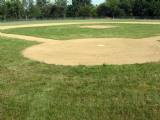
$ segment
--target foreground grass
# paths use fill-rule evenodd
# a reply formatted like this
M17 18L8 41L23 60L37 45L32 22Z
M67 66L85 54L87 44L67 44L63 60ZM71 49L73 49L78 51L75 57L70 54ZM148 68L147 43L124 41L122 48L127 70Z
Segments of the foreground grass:
M111 24L105 23L102 24L92 24L74 25L70 25L52 26L37 27L23 28L16 28L12 29L2 30L2 32L7 33L25 35L39 37L54 39L59 40L77 39L82 38L111 38L115 37L120 38L143 38L147 37L156 36L160 35L160 25L155 25L137 24L121 24L109 23ZM80 28L80 26L85 26L88 25L103 25L116 26L118 27L102 29L84 28Z
M37 44L37 42L31 42L22 40L6 38L0 36L0 67L1 101L1 110L2 114L1 119L6 120L16 119L25 120L31 119L32 120L39 119L43 120L56 119L65 119L69 120L74 119L108 119L121 120L119 119L128 120L142 119L149 120L159 120L160 106L160 62L156 63L152 63L129 65L124 65L120 66L114 65L90 66L62 66L50 65L33 61L25 58L20 53L22 50L29 46Z

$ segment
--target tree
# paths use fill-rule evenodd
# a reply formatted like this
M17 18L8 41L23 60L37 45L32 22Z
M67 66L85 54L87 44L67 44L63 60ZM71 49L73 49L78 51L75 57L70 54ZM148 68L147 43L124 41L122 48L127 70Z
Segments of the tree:
M40 10L41 12L43 8L47 2L46 0L36 0L36 4Z
M6 1L4 5L4 14L5 12L4 17L5 20L8 18L14 19L15 17L17 20L18 16L18 5L15 1L11 2L10 1Z
M102 17L110 15L109 14L109 8L106 3L104 3L100 4L97 8L97 12L99 17Z
M134 1L135 0L120 0L121 4L120 2L120 9L124 10L126 16L132 16L133 15Z
M55 5L59 6L57 7L62 7L66 8L67 6L67 2L69 1L65 0L55 0Z
M79 14L79 17L90 17L91 15L91 10L89 6L83 6L78 10Z
M119 9L120 1L118 0L106 0L106 3L109 8L112 18L113 17L116 15L118 15L120 8Z
M50 12L52 8L52 4L50 3L49 3L45 5L43 11L44 14L42 15L46 18L50 17Z
M8 17L9 13L9 7L11 6L11 2L9 1L7 1L3 0L2 5L1 9L2 7L3 11L2 9L3 16L3 18L5 21Z
M160 1L157 1L155 5L155 9L153 15L156 16L160 16Z
M56 5L59 7L59 11L61 15L65 18L67 7L67 0L56 0L55 2L55 6Z
M160 1L156 0L158 1L152 0L150 0L148 10L149 16L160 16Z
M3 19L5 12L5 2L6 1L2 0L0 2L0 20Z
M23 10L23 14L27 21L28 17L28 12L29 4L28 0L22 0Z
M95 7L94 6L91 10L91 16L93 17L97 17L98 16L97 12L97 8Z
M38 7L39 6L34 5L34 1L33 0L29 0L29 4L28 15L29 18L43 18L43 16L41 12Z
M91 4L91 0L72 0L72 4L76 10L77 9L78 9L82 7L83 6L90 6Z
M76 17L77 15L78 17L79 12L78 11L81 7L86 6L91 6L91 0L72 0L73 9Z
M18 8L18 18L20 19L22 16L23 6L20 0L15 0L16 4L17 2Z
M74 17L75 13L73 6L74 5L68 5L66 12L67 17Z
M145 0L135 0L134 5L134 15L137 16L148 16L149 11L148 10L148 2Z
M60 17L59 7L55 5L53 5L50 12L50 16L53 17Z

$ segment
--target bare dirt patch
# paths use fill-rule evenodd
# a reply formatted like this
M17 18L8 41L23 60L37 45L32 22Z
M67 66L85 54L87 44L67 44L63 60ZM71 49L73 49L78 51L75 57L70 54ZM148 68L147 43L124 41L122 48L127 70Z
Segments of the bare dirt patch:
M111 26L99 25L96 25L92 26L82 26L79 28L94 28L98 29L109 28L118 27L116 26Z
M160 36L155 37L142 39L134 39L112 38L100 38L82 39L63 41L57 41L49 42L42 44L30 47L24 50L22 53L25 57L38 61L43 62L50 64L63 65L80 65L78 64L87 65L94 65L111 64L115 64L119 65L126 64L133 64L138 63L155 62L160 61L160 55L155 54L157 53L155 52L160 51L160 43L158 43L157 38L160 38ZM97 45L101 44L105 45L102 47L98 46Z
M156 41L160 39L160 36L153 37L140 39L134 39L112 38L97 38L81 39L62 41L55 40L42 38L33 37L20 35L8 34L0 33L1 36L4 36L13 38L24 39L26 40L42 42L41 44L35 45L28 48L22 51L22 54L26 57L37 61L44 62L49 64L64 65L92 65L113 64L119 65L128 64L142 63L151 62L156 62L160 61L160 54L155 54L160 51L160 42Z

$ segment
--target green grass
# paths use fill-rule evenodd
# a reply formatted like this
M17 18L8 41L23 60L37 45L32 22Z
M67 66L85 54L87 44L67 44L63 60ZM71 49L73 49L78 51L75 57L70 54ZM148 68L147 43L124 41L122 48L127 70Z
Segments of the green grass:
M68 120L75 119L79 120L86 119L93 119L97 120L101 119L128 120L143 120L159 120L160 106L160 62L152 63L129 65L120 65L122 66L114 65L90 66L85 66L81 65L77 66L59 66L36 62L23 57L20 52L27 47L37 44L37 42L33 42L22 40L6 38L0 36L0 73L1 95L1 120L8 120L14 119L19 120L46 120L61 119Z
M96 25L94 24L73 25L69 25L53 26L36 27L22 28L18 28L3 30L0 32L8 33L25 35L32 36L47 38L59 40L77 39L82 38L111 38L115 37L120 38L143 38L147 37L156 36L160 35L160 25L155 25L137 24L117 24L113 23L107 24L95 24L98 25L107 25L118 26L114 28L99 29L87 28L80 28L80 26L91 25Z
M74 120L97 120L101 119L108 120L159 120L160 106L160 62L155 63L151 63L128 65L112 65L90 66L78 65L80 66L70 66L52 65L38 62L24 58L20 52L26 48L33 45L39 44L38 42L34 42L16 39L13 39L0 36L0 80L1 92L0 90L1 98L1 120L13 120L11 119L19 120L57 120L55 119ZM104 32L94 29L78 29L79 25L74 25L73 27L69 26L58 26L34 28L27 28L11 29L2 32L17 32L15 33L20 34L34 30L29 34L34 35L40 35L38 32L45 28L41 35L48 36L52 38L66 40L62 37L68 34L67 39L79 38L97 37L98 35L93 34ZM99 33L99 37L113 37L114 35L118 35L118 37L126 37L130 35L134 38L138 38L150 36L159 35L159 25L145 25L111 24L118 26L119 30L115 30L114 28L105 29L104 35ZM141 34L138 34L137 30L141 30ZM84 32L88 31L88 37ZM74 29L78 32L74 33ZM125 31L126 28L130 30ZM111 33L115 31L115 34ZM73 32L73 34L69 33Z
M6 26L17 25L32 24L48 23L59 23L74 22L98 22L96 21L101 22L160 22L160 20L145 20L131 19L111 19L113 20L105 19L92 19L88 20L84 19L86 20L43 20L37 21L39 20L35 21L29 21L15 22L1 22L1 26Z
M30 24L40 24L43 23L41 24L46 23L62 23L77 22L98 22L96 21L101 22L107 22L105 21L110 22L111 21L112 23L112 20L100 19L96 20L98 19L94 19L92 20L43 20L37 21L39 20L35 21L29 21L15 22L2 22L1 25L4 26L20 25L24 25L27 24L25 25Z

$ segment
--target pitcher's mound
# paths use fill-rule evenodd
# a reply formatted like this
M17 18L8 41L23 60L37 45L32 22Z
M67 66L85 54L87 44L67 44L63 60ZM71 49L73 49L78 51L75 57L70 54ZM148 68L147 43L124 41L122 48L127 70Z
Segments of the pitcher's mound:
M94 28L98 29L109 28L118 27L116 26L111 26L99 25L96 25L92 26L81 26L81 28Z

